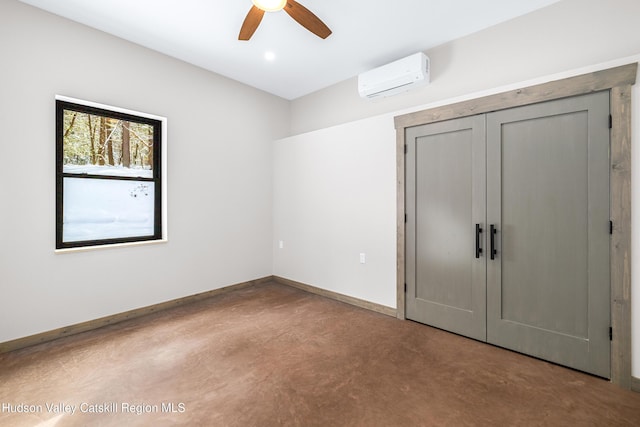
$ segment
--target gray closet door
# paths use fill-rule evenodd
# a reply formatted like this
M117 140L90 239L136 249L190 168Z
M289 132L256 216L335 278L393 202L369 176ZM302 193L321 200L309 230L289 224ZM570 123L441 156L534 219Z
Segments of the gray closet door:
M496 226L495 243L497 254L487 261L487 341L491 343L605 377L610 377L609 199L609 96L608 92L593 94L487 114L487 222Z
M483 253L476 259L476 223L485 231L485 190L485 120L483 116L476 116L410 128L406 132L407 149L406 166L407 229L406 268L407 291L406 296L406 318L481 340L486 340L486 265ZM479 234L481 247L485 249L484 232Z

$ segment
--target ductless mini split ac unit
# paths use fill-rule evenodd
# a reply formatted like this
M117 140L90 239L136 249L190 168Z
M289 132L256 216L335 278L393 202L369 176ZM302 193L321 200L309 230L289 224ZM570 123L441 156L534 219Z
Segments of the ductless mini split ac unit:
M430 63L429 59L425 54L420 52L385 65L363 73L358 76L358 90L361 97L370 99L378 97L386 97L410 90L414 88L428 84L430 81Z

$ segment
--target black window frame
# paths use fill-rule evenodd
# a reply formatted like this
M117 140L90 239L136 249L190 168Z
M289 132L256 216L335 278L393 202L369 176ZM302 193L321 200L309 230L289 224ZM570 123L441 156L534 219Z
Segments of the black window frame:
M163 188L162 175L163 153L162 140L163 124L162 120L78 103L60 99L56 99L56 249L67 249L131 243L163 240ZM154 186L154 215L153 234L129 237L63 242L64 184L64 178L90 179L152 182ZM63 169L64 163L64 111L71 111L149 125L153 127L153 141L152 178L134 177L80 173L65 173Z

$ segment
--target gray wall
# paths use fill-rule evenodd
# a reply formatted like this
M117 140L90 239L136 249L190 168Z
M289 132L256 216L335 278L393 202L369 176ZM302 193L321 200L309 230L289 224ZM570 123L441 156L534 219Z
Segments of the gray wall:
M1 0L0 5L0 125L0 162L0 342L265 276L272 274L272 182L271 142L286 135L289 122L289 102L108 35L11 0ZM55 94L63 95L168 117L168 147L169 243L75 253L55 254Z

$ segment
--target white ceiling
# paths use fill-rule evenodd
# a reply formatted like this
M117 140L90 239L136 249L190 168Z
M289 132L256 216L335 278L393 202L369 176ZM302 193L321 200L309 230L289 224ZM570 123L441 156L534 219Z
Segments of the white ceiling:
M554 3L560 0L399 0L387 2L380 0L298 0L301 4L311 10L332 29L333 33L325 41L307 31L283 11L266 14L251 41L238 41L237 37L245 16L253 4L250 0L19 0L24 2L231 78L287 99L294 99L352 77L362 72L414 53L422 51ZM264 54L269 51L276 55L273 61L266 60Z

